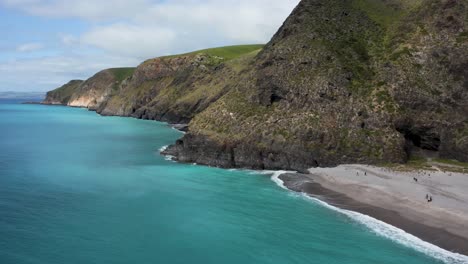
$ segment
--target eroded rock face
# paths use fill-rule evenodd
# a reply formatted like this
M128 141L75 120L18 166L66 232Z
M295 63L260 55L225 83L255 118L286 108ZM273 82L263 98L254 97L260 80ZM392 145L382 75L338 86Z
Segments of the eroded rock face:
M156 120L172 123L187 123L198 113L204 110L212 103L220 98L228 90L228 86L235 82L240 71L255 55L249 55L225 63L219 62L220 58L201 53L171 57L151 59L138 66L132 77L121 87L119 91L97 110L99 114L108 115L130 116L143 119Z
M408 146L439 152L441 156L467 161L468 122L467 101L468 85L467 1L448 0L442 1L377 1L379 5L362 5L363 1L315 0L303 0L246 72L241 76L237 86L195 118L190 125L190 133L166 151L181 161L228 167L245 167L265 169L284 169L303 170L308 167L351 163L406 162L409 153Z
M354 163L405 162L414 149L435 152L442 157L468 161L468 55L467 2L460 0L302 0L280 29L260 53L250 53L230 61L202 52L148 60L131 72L103 71L77 87L68 104L93 109L103 115L117 115L179 123L190 122L189 133L165 151L181 161L224 167L243 167L259 169L283 169L303 171L310 167ZM56 96L51 95L49 102L58 102Z
M76 90L83 82L82 80L73 80L59 88L56 89L47 93L45 100L42 102L43 104L54 105L67 105L72 95Z
M80 107L87 108L91 110L96 110L110 95L116 88L118 84L117 80L114 74L109 70L105 70L98 73L80 85L76 91L73 94L68 102L68 106L76 107Z
M72 81L65 85L55 90L48 93L43 103L48 104L55 102L59 99L60 104L75 107L87 108L91 110L95 110L99 107L118 91L119 88L132 73L133 75L134 68L114 68L112 69L108 69L101 71L85 81Z
M186 124L198 113L202 111L228 91L230 85L234 84L239 74L259 51L262 45L249 45L219 48L223 50L230 50L236 54L226 58L210 54L210 50L195 52L187 54L151 59L144 62L135 69L127 68L108 69L100 72L73 89L63 103L75 107L82 107L97 111L100 115L119 116L127 116L144 119L164 121L177 124ZM64 91L60 87L59 91Z

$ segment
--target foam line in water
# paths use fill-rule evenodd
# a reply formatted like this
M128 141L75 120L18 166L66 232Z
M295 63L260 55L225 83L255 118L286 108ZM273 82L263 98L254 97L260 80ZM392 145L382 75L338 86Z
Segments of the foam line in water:
M306 198L315 202L325 207L345 215L355 221L365 226L376 234L408 247L412 248L420 252L449 264L468 264L468 256L447 251L435 245L429 243L398 228L364 214L344 209L338 208L304 193L302 195Z
M282 174L289 173L297 173L294 171L277 171L265 170L263 171L251 171L252 174L258 174L267 175L271 175L271 180L275 182L278 186L286 190L290 190L284 185L284 182L279 178Z
M170 161L174 161L174 159L175 157L171 155L163 155L165 159L165 160ZM159 153L160 153L166 150L169 146L167 145L165 146L164 146L159 149Z
M159 150L159 152L162 152L166 150L169 146L170 145L164 145L166 146L162 146Z
M187 133L184 131L182 131L176 128L171 126L172 129L180 133L185 135Z
M402 245L416 250L431 257L442 261L448 264L468 264L468 256L448 251L420 239L398 228L364 214L336 207L329 204L314 197L312 197L305 193L302 193L301 196L331 210L338 212L363 225L377 235L384 237ZM265 171L260 174L272 174L271 178L280 188L287 189L279 176L285 173L285 171Z

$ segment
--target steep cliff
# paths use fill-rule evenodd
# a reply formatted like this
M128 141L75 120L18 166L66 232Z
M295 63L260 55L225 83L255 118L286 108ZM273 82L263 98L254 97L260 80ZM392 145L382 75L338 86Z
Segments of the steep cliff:
M260 169L284 169L303 170L309 167L353 163L405 162L413 150L432 152L443 157L468 161L468 83L467 2L460 0L331 0L327 1L303 0L268 44L236 81L229 85L226 94L193 119L190 125L190 132L164 153L176 156L177 160L226 167L246 167Z
M121 86L119 92L98 109L98 113L105 115L131 116L138 118L165 121L173 123L188 123L195 114L199 113L224 94L227 90L227 86L235 81L239 73L243 70L259 51L262 45L250 45L248 46L237 46L206 50L181 55L151 59L138 66L132 77L128 79L126 84Z
M67 105L70 99L73 94L83 82L82 80L73 80L68 83L52 91L49 91L46 95L45 100L41 103L45 104L52 105Z
M134 70L107 70L78 85L69 84L51 93L45 102L87 107L103 115L116 115L181 123L190 122L189 132L163 153L175 156L176 160L222 167L243 167L259 169L289 169L302 171L313 166L330 166L343 163L362 163L375 164L385 162L403 163L414 153L468 162L468 3L464 0L302 0L272 39L261 51L258 45L225 47L148 60Z
M102 103L106 101L119 90L119 88L125 81L128 78L132 75L136 68L113 68L101 71L85 81L79 80L73 80L61 87L47 93L45 100L41 103L47 104L65 105L75 107L80 107L87 108L91 110L96 110Z
M84 82L74 85L67 85L55 90L48 95L44 103L56 101L58 96L61 100L60 104L76 107L82 107L94 110L103 115L129 116L138 118L165 121L173 123L188 123L194 115L202 111L219 98L227 91L228 85L233 83L237 80L237 76L246 68L264 45L240 45L201 50L185 54L156 58L145 61L136 68L119 68L103 70Z
M115 93L126 79L132 75L136 68L114 68L112 69L103 70L81 84L72 94L67 104L73 107L83 107L91 110L95 110L99 107Z

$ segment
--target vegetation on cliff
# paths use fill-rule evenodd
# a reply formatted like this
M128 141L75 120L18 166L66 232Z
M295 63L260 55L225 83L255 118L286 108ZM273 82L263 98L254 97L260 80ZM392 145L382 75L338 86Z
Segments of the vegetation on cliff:
M253 45L220 48L152 59L144 62L125 78L108 77L102 85L92 85L89 80L76 89L71 98L85 94L96 101L95 111L104 115L118 115L180 123L191 121L189 131L184 137L166 151L181 161L224 167L244 167L260 169L284 169L301 170L315 166L328 166L344 163L404 163L415 152L468 162L468 2L460 0L328 0L302 0L284 24L265 47ZM107 93L90 93L99 90Z
M225 167L248 167L260 169L284 169L303 170L308 167L336 165L342 163L360 163L405 162L414 150L420 149L445 158L468 160L468 138L466 132L468 106L468 46L466 40L460 40L467 30L467 1L447 0L442 1L428 0L375 0L331 1L303 0L273 38L259 54L232 89L206 110L194 118L190 125L190 132L165 152L181 160Z
M129 116L146 119L166 121L174 123L188 123L194 115L202 111L219 98L229 89L229 85L235 82L240 73L261 49L262 45L245 45L216 48L198 51L181 55L169 56L147 60L138 67L134 73L106 103L98 108L98 112L104 115L114 115Z
M104 115L130 116L139 118L168 121L174 123L188 123L194 115L202 111L227 91L226 85L235 81L238 75L249 63L264 45L239 45L207 49L179 55L168 56L147 60L136 68L119 68L103 70L84 82L72 87L66 85L54 91L60 98L60 104L78 107L85 107ZM49 95L45 102L53 98Z
M54 90L48 92L44 101L43 102L44 104L59 105L67 105L67 104L70 100L72 95L83 82L82 80L73 80L68 83Z

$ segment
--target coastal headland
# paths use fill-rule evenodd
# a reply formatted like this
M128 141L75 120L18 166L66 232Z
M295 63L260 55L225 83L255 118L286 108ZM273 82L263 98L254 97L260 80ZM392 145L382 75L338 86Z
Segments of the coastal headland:
M468 4L459 0L351 0L302 0L267 45L247 45L224 47L150 59L133 68L114 68L101 71L85 81L74 80L48 93L44 104L84 107L106 116L124 116L186 125L176 126L186 131L183 137L162 152L177 161L226 168L297 171L305 174L286 174L281 177L288 188L320 198L338 206L373 216L448 250L468 254L468 240L467 171L463 162L468 162ZM420 156L425 159L434 159L430 166L404 171L397 169L398 164L408 164ZM461 164L445 168L437 160ZM370 165L392 164L384 168Z

